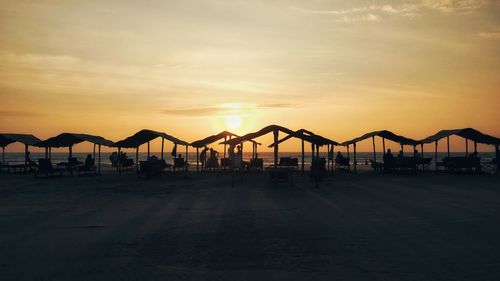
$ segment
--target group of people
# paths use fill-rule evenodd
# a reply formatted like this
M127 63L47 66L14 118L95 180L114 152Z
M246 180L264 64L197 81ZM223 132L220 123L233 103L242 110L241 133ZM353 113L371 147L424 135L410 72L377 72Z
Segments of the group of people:
M211 169L218 169L220 166L218 160L219 152L213 149L214 148L209 148L209 149L206 147L201 151L200 156L200 160L202 168L202 170ZM208 160L207 157L207 151L209 154Z
M110 160L112 164L112 167L117 167L119 163L123 163L125 159L128 159L128 157L126 153L121 151L119 153L115 152L112 153L109 157Z

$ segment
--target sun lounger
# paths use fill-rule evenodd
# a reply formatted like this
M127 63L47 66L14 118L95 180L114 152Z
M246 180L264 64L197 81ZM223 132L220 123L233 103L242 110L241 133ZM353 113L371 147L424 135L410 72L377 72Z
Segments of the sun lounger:
M298 158L285 157L281 157L279 162L279 166L284 167L293 167L297 168L298 166Z
M335 161L335 169L340 170L345 170L349 171L350 169L350 158L346 158L345 157L341 158L336 158Z
M139 162L139 166L138 177L144 176L146 177L157 176L161 175L167 166L165 160L153 160L151 159L147 161L141 161Z
M173 171L179 170L183 169L183 170L187 171L188 167L188 163L185 162L184 158L174 158L174 162Z
M94 173L95 174L97 173L97 169L95 165L95 160L93 159L86 159L84 165L78 167L78 175L82 174L90 174Z
M447 171L454 172L460 172L464 170L467 171L473 171L478 173L482 172L481 171L480 157L475 158L463 157L446 157L443 159L444 167L445 167Z
M51 176L55 174L62 175L64 169L60 168L54 168L52 164L50 159L42 158L38 160L38 166L36 170L35 171L35 177L38 177L38 173L46 176L47 177Z
M263 169L263 158L252 158L254 159L250 159L249 167L251 171L257 171L261 172Z

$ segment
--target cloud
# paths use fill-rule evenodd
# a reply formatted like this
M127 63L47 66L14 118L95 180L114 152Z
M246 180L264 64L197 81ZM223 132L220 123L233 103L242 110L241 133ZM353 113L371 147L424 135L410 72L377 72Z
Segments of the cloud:
M167 109L162 111L163 114L173 116L194 117L211 116L215 115L236 114L245 114L254 112L257 110L261 110L284 109L291 108L296 106L295 104L285 103L268 103L260 104L238 103L232 103L228 104L224 104L220 106L207 106L195 107L181 108Z
M45 116L45 114L40 113L36 112L18 111L0 111L0 117L4 117L5 118L9 117L22 118L32 118Z
M477 36L481 38L490 39L500 39L500 27L497 27L496 30L490 31L481 32L477 33Z
M336 21L348 23L360 21L376 21L386 17L416 17L424 10L432 10L444 13L450 13L454 12L461 13L469 13L478 10L487 4L487 0L423 0L416 3L405 3L394 5L387 4L379 5L370 5L354 7L350 9L336 10L320 10L310 9L294 6L290 6L289 9L305 14L320 15L329 15L339 17Z
M193 107L191 108L185 108L171 109L163 110L162 113L167 115L182 116L189 116L194 117L205 116L223 113L224 111L228 110L228 109L216 107Z

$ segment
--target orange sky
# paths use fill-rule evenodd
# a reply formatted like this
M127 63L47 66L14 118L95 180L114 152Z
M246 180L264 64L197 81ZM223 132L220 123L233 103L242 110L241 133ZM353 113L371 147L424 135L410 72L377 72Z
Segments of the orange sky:
M498 73L500 66L500 2L484 0L344 1L298 1L290 0L268 1L227 1L223 0L185 1L150 1L146 4L133 1L0 1L0 132L32 133L43 139L64 132L96 134L115 141L126 137L143 128L163 131L182 139L193 141L229 128L237 133L251 132L270 124L279 124L292 129L305 128L338 141L344 141L374 130L386 129L419 140L442 129L472 127L489 134L500 136L500 102ZM298 150L299 142L288 142L281 148L287 151ZM452 141L452 150L463 150L463 140ZM371 143L367 141L358 149L371 151ZM262 140L266 148L270 141L268 137ZM88 146L82 145L75 150L87 150ZM157 141L152 149L160 147ZM8 149L17 150L19 145Z

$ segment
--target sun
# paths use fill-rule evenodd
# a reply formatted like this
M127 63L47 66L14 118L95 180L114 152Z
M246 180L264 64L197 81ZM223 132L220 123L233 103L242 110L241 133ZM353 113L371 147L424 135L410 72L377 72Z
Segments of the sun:
M242 121L241 116L237 115L230 115L225 117L225 121L226 125L229 129L238 129L241 125Z

